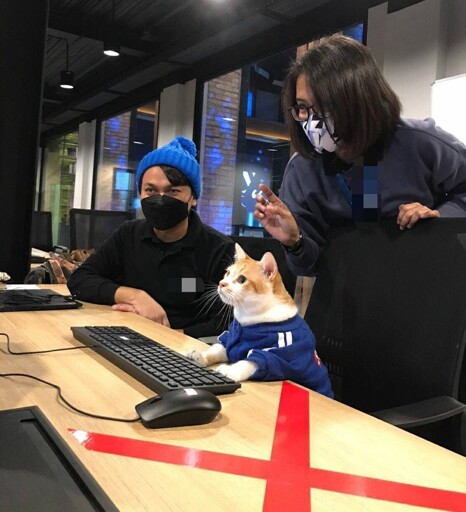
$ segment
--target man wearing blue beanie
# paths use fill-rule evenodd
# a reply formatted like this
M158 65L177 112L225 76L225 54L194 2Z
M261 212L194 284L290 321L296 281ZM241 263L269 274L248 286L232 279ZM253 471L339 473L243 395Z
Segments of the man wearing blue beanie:
M68 281L69 291L84 301L113 305L113 309L135 313L195 337L209 336L221 333L226 326L220 315L222 304L218 299L214 302L213 291L223 276L226 268L233 261L234 245L229 238L202 222L194 209L201 194L200 168L196 158L196 145L190 140L180 135L166 145L147 154L139 163L136 174L136 181L145 218L126 222L90 257L73 273Z

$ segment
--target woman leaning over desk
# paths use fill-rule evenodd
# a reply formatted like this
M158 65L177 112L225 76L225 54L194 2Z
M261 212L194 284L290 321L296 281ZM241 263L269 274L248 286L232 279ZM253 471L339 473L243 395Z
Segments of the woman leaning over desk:
M260 185L262 195L257 196L254 215L269 233L283 244L288 253L288 264L296 275L313 275L318 257L330 225L344 221L373 221L381 218L396 217L400 229L412 228L420 219L431 217L466 217L466 146L453 136L437 127L432 119L421 120L401 119L399 99L381 73L367 48L349 37L338 35L319 40L291 67L285 82L283 98L285 114L288 118L292 144L296 151L286 166L279 199L267 186Z

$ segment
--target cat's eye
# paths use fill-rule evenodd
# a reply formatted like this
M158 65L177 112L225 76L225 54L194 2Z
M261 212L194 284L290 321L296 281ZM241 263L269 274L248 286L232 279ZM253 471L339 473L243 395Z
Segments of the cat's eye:
M242 284L247 281L247 279L244 275L240 275L237 280L240 284Z

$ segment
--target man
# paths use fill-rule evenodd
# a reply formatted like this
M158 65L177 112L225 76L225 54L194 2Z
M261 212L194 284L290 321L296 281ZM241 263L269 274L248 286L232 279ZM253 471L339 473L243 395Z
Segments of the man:
M227 321L220 316L222 305L216 295L216 287L227 267L233 261L234 245L229 238L203 223L194 210L201 192L201 181L199 165L195 158L196 148L193 142L179 135L168 144L147 154L141 161L137 169L136 178L145 219L129 221L122 224L108 240L72 274L68 282L69 289L79 300L113 305L113 309L135 313L195 337L215 335L223 331Z

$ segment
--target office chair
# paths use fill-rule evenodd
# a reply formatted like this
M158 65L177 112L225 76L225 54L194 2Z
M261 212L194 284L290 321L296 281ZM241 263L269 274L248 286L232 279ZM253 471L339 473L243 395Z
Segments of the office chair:
M256 260L260 260L265 252L271 252L276 260L284 285L289 294L294 298L296 283L296 277L290 270L287 264L285 252L277 240L271 237L263 237L243 236L231 235L230 238L241 246L250 257Z
M37 249L48 252L53 249L52 230L52 215L50 211L32 211L31 234L31 247Z
M70 250L81 249L97 249L124 221L132 219L132 213L127 211L116 211L80 209L70 209Z
M460 219L423 219L410 230L400 231L394 220L346 226L331 230L318 267L317 276L305 318L316 336L318 354L328 367L336 398L342 402L460 453L466 454L466 405L458 400L461 368L466 341L466 218Z

